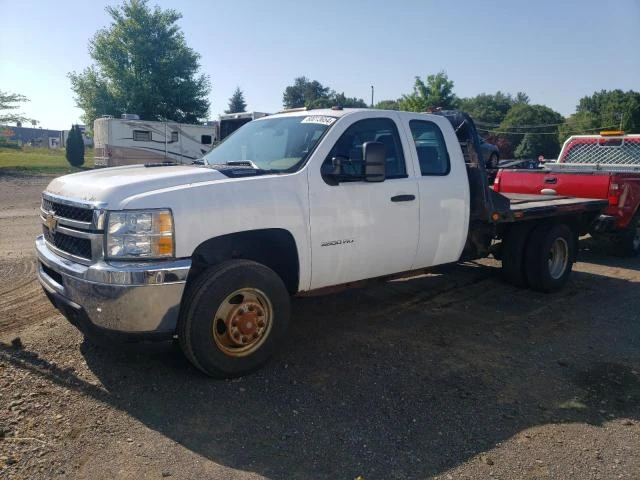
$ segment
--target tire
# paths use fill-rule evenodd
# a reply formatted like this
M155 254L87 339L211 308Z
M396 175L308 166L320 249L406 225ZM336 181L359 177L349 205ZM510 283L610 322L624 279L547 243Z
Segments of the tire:
M493 152L490 156L486 166L487 169L498 169L499 165L499 158L497 154Z
M576 251L577 239L576 235L567 225L561 224L554 225L545 223L536 227L531 234L527 245L525 259L525 272L528 284L532 289L545 292L557 291L564 286L572 269L572 265L576 258Z
M515 286L523 288L527 286L527 282L524 270L524 258L527 239L532 226L526 225L517 225L512 227L507 236L503 241L502 258L502 276L504 281Z
M626 228L616 236L614 243L619 256L626 257L634 257L640 254L640 213L637 213L632 219Z
M233 260L211 267L203 272L187 290L178 322L178 335L181 347L185 355L192 364L206 374L218 378L230 378L244 375L260 367L270 359L287 330L290 313L290 301L288 292L281 278L271 269L261 264L246 260Z

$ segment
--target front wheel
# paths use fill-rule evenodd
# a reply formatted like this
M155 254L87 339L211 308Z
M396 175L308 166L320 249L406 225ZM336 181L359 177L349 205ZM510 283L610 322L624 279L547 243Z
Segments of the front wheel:
M227 378L241 376L263 365L272 355L286 332L290 313L289 295L281 278L272 270L261 264L246 260L233 260L209 268L199 276L187 292L178 323L178 335L181 348L192 364L208 375L220 378Z
M532 289L547 292L556 291L563 287L567 280L576 257L576 235L567 225L561 224L552 225L546 224L541 224L534 229L527 244L525 259L525 271L528 284Z

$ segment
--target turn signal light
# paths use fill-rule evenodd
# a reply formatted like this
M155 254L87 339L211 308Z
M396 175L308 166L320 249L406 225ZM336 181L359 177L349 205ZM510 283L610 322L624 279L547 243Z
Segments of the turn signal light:
M164 236L166 237L161 237L156 240L157 255L163 256L167 255L173 255L173 238L168 236Z

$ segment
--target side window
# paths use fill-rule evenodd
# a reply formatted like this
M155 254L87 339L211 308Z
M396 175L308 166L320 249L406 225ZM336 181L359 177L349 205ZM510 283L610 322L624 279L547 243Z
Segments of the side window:
M343 170L345 174L358 176L363 174L363 143L373 141L380 142L385 146L386 168L386 178L406 178L406 165L398 132L395 124L390 118L377 118L358 121L349 127L342 135L330 152L324 163L330 166L332 157L342 157L347 158L349 162L343 162Z
M211 145L212 143L212 136L210 135L201 135L201 141L200 143L204 145Z
M171 134L171 140L169 140L173 143L178 141L178 132L176 131L172 131Z
M133 130L133 140L136 141L151 141L151 133L150 131L142 130Z
M410 120L410 127L418 157L422 176L443 175L447 175L450 171L450 161L444 138L440 129L435 123L429 121L417 120Z

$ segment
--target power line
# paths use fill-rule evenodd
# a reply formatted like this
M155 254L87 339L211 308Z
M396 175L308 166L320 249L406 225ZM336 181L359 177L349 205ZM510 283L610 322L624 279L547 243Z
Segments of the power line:
M567 122L562 122L564 123L545 124L533 125L526 125L514 126L510 128L538 128L543 127L558 126L567 124ZM498 127L501 125L499 124L494 124L477 121L478 122L474 122L479 125L483 125L489 127Z
M574 125L585 124L591 121L587 119L583 120L578 120L572 119L559 123L544 124L532 125L516 125L511 127L507 127L509 130L514 129L519 129L532 128L530 129L545 127L549 127L566 125L570 126ZM487 127L500 127L501 124L497 124L479 121L475 121L476 125L481 125ZM606 127L611 129L613 127Z
M486 132L494 134L515 135L524 135L528 134L537 135L558 135L558 132L524 132L502 131L496 131L484 128L479 128L478 126L477 130ZM617 128L613 125L611 126L605 126L596 128L586 129L581 130L587 132L593 131L597 131L604 130L611 128Z
M495 131L486 129L478 128L478 130L488 132L494 134L517 135L525 135L529 134L536 135L558 135L558 132L521 132L499 131Z

